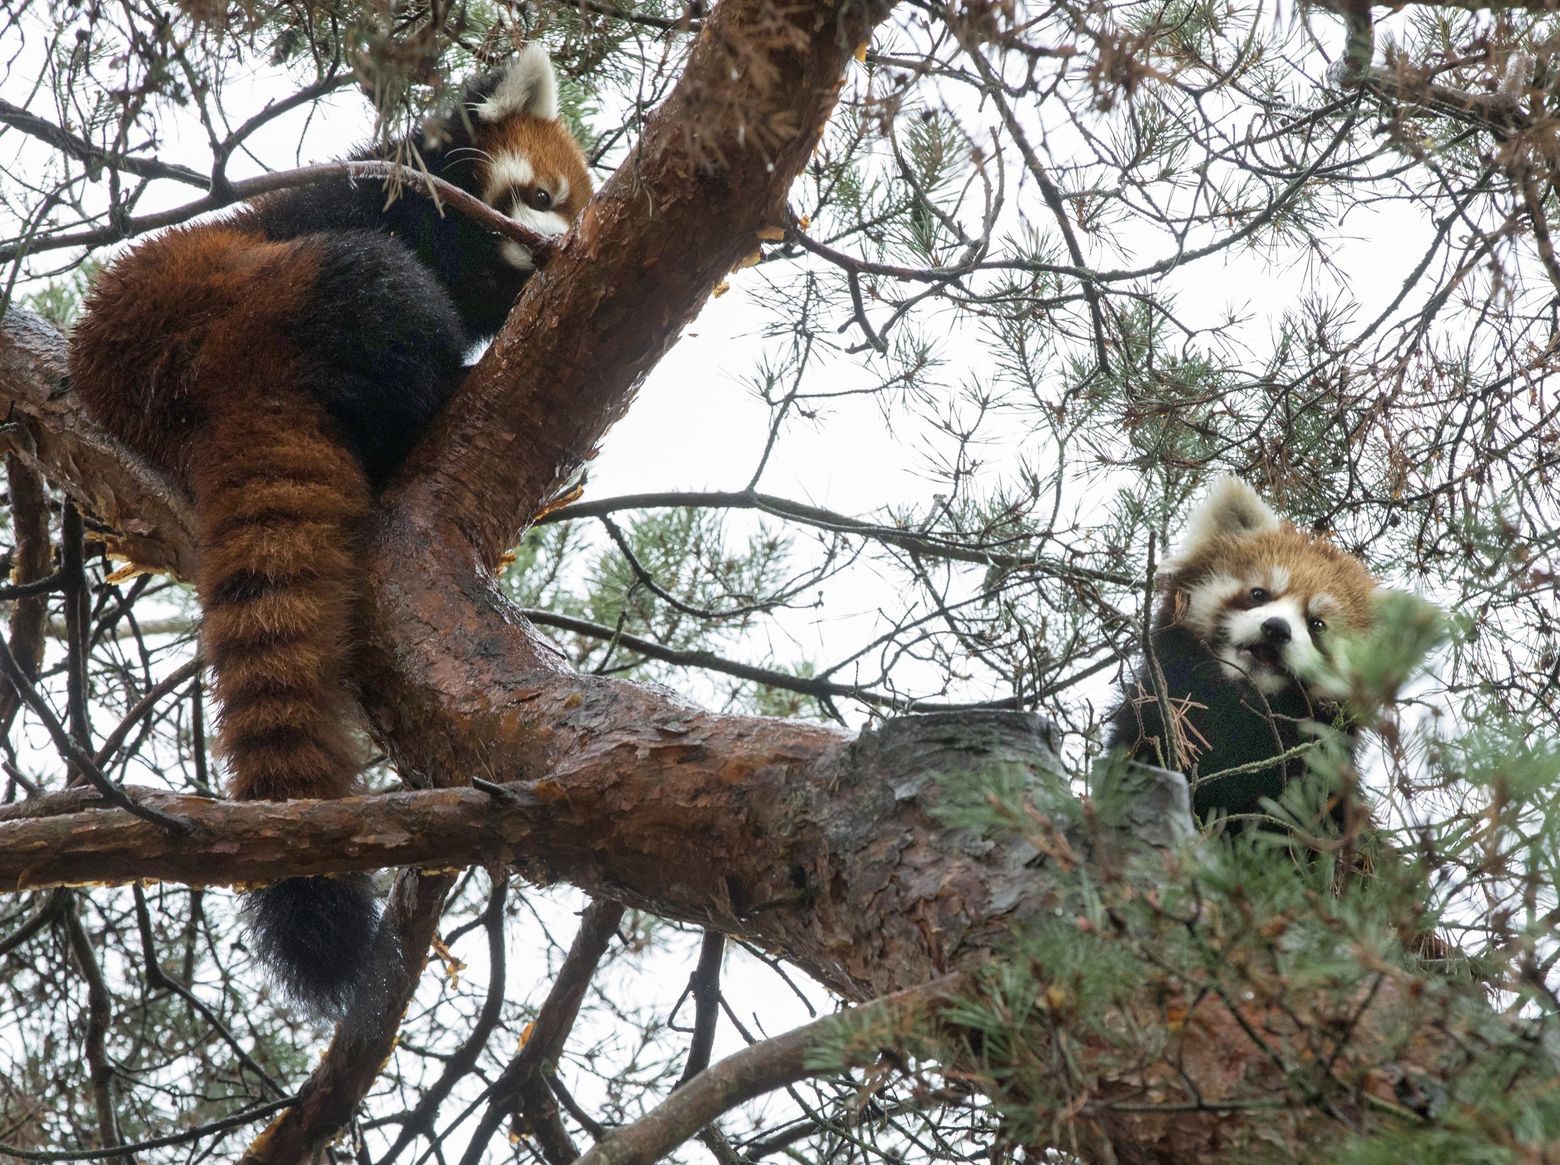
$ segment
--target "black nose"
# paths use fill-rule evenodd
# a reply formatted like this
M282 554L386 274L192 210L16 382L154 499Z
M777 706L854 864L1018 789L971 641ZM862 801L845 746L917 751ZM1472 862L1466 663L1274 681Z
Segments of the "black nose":
M1274 645L1288 644L1293 636L1289 622L1284 618L1275 616L1267 619L1262 625L1262 633L1267 642Z

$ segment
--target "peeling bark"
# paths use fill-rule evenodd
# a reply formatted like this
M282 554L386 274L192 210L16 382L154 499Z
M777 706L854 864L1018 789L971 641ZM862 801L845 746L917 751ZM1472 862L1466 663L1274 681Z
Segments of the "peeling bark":
M182 578L194 578L194 518L187 499L89 419L75 396L64 387L66 364L64 342L56 330L31 312L9 308L0 327L0 401L6 409L8 451L64 491L99 521L98 535L106 539L112 551L149 569L167 570Z
M345 1028L293 1108L251 1147L247 1163L297 1161L343 1125L374 1077L433 932L451 867L475 861L510 863L535 881L566 880L598 896L747 938L782 954L849 999L869 1000L952 973L978 974L1016 924L1054 917L1074 900L1082 868L1113 871L1114 847L1135 843L1037 817L1001 836L966 834L946 824L948 776L1016 778L1044 803L1062 803L1067 788L1040 722L1021 713L930 717L893 722L855 738L818 725L705 713L656 688L576 675L501 595L490 568L541 505L585 458L716 284L782 214L786 190L815 145L852 55L887 5L723 0L701 32L684 76L623 169L602 190L542 276L532 281L504 331L387 496L369 554L357 678L369 720L406 780L427 790L326 802L237 804L156 794L143 801L195 823L193 835L178 835L119 810L96 809L83 791L42 798L0 815L0 878L8 889L157 877L200 885L403 865L390 916L405 959L381 994L357 1001L378 1023ZM1251 1032L1281 1044L1326 1021L1296 1006L1206 999L1172 1023L1159 1000L1143 999L1121 1017L1125 1027L1162 1034L1158 1061L1120 1064L1104 1038L1074 1040L1065 1053L1098 1078L1098 1089L1055 1119L1067 1149L1120 1162L1241 1159L1256 1145L1315 1143L1356 1113L1294 1103L1293 1081ZM185 500L91 426L61 383L59 339L13 310L0 337L0 395L13 409L12 451L114 528L119 548L139 562L193 575L193 523ZM1435 1040L1399 1042L1405 1015L1421 1004L1397 981L1377 977L1350 1034L1355 1055L1327 1070L1349 1075L1358 1106L1391 1102L1390 1085L1368 1075L1380 1061L1436 1066ZM1160 782L1164 806L1133 832L1161 845L1189 832L1184 782ZM504 786L501 795L460 787L475 776Z
M654 711L655 692L602 681L563 686L562 704L574 706L548 743L594 738L602 747L546 763L546 747L524 742L495 759L500 768L536 754L546 775L504 785L499 795L472 789L446 789L321 801L235 803L143 792L140 801L191 822L190 835L174 834L121 810L83 809L77 796L35 806L43 815L0 821L0 883L18 889L154 878L196 885L260 883L283 877L401 866L511 864L535 881L564 880L597 895L750 939L789 957L848 998L865 999L983 962L1014 924L1051 908L1066 882L1040 876L1048 860L1033 838L1019 831L997 839L951 829L941 820L943 780L997 779L1008 773L1065 798L1065 783L1040 721L1027 714L938 715L890 722L855 739L800 723L708 715L679 705Z

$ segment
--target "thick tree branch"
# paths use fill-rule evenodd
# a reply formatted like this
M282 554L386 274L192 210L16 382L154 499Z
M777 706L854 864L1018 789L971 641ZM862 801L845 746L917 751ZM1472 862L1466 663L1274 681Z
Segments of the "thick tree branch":
M110 882L152 877L203 886L398 866L512 863L538 880L565 879L599 896L743 936L782 951L849 998L867 998L890 991L907 975L918 982L982 957L1020 916L1041 855L1032 839L1016 834L1000 841L951 834L938 820L940 773L1020 767L1055 796L1068 796L1037 720L1025 714L969 714L900 720L857 739L807 724L713 715L670 703L654 689L583 677L572 683L543 674L532 690L555 687L570 716L555 726L559 744L577 735L587 746L494 795L475 789L448 789L321 801L235 803L141 792L138 801L187 818L194 831L182 839L117 809L69 812L0 821L0 885L25 890L76 881ZM514 738L523 725L491 721L493 773L532 753ZM880 886L870 901L842 901L827 888Z
M64 340L54 328L32 313L12 308L6 312L0 332L0 408L4 411L9 451L33 467L108 526L110 549L139 564L189 578L194 576L194 521L186 498L105 433L86 414L75 395L63 389L66 366Z
M438 851L444 862L517 856L533 874L549 873L667 916L705 923L784 951L852 999L889 995L889 984L980 971L1009 941L1008 923L1022 928L1073 916L1084 898L1134 894L1109 856L1131 835L1064 828L1039 816L995 836L945 827L937 774L956 771L982 785L1026 775L1045 803L1047 752L1023 716L960 717L896 721L848 746L815 741L812 772L724 770L692 713L681 738L656 744L657 728L600 756L596 772L575 771L529 782L496 800L469 788L395 794L339 802L235 805L182 799L175 809L212 827L177 848L161 831L116 809L0 824L0 876L11 884L41 884L71 876L273 877L291 859L300 874L364 867ZM1396 1112L1396 1080L1433 1081L1480 1053L1440 1037L1442 1009L1453 999L1381 964L1353 999L1338 1001L1289 987L1276 997L1227 998L1217 990L1129 1000L1113 1031L1165 1033L1142 1058L1116 1036L1032 1024L1035 1061L1064 1063L1079 1080L1069 1128L1085 1158L1109 1150L1119 1162L1231 1161L1260 1143L1317 1144L1374 1107ZM250 1162L285 1162L344 1117L389 1043L389 1021L373 1040L344 1041L326 1057L298 1108L256 1144ZM744 1074L718 1066L702 1091L644 1126L646 1136L680 1138L745 1092ZM1190 831L1184 781L1161 787L1179 796L1138 802L1145 815L1132 832ZM360 1000L365 1008L400 1006L410 975L385 1002ZM766 877L785 889L767 901L750 899ZM1301 1092L1317 1099L1296 1104L1299 1072L1313 1077ZM416 917L436 916L438 887ZM282 1131L305 1128L282 1152ZM699 1096L715 1108L682 1111Z
M460 527L483 563L493 564L544 502L593 451L606 429L627 407L637 387L734 265L756 248L759 229L784 224L787 190L810 156L836 100L852 56L891 7L885 2L723 0L698 38L686 69L668 100L650 117L639 145L590 204L542 278L533 281L456 404L422 446L406 471L402 510L427 512Z

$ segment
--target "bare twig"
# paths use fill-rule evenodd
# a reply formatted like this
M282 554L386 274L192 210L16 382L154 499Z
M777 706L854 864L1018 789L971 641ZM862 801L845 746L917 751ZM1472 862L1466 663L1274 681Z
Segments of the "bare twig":
M541 1008L525 1045L488 1091L488 1106L461 1160L461 1165L474 1165L483 1158L489 1140L509 1114L516 1113L525 1129L534 1135L549 1165L565 1165L577 1155L561 1123L542 1075L552 1070L574 1025L585 993L625 911L618 902L592 902L582 915L580 928Z
M752 1098L813 1075L871 1061L912 1021L926 1018L957 990L958 977L951 977L879 999L848 1012L824 1017L780 1036L750 1046L707 1069L676 1091L645 1117L612 1133L579 1158L578 1165L651 1165L720 1115ZM819 1056L822 1047L843 1055L834 1065ZM863 1031L872 1031L878 1037L870 1042L858 1038Z
M50 236L0 247L0 263L11 262L22 256L73 247L88 247L121 240L191 220L199 215L268 193L328 181L382 181L391 186L403 183L420 186L425 193L504 237L530 247L537 267L544 264L556 248L559 240L535 232L487 205L480 199L436 176L387 161L341 161L276 172L228 184L223 190L171 210L153 213L106 227Z

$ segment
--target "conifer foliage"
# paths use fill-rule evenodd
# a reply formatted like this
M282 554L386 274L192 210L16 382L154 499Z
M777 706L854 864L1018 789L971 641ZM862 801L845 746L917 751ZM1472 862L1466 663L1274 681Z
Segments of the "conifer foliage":
M0 398L5 406L0 728L0 1159L477 1162L898 1162L1541 1161L1558 1145L1560 846L1560 397L1557 393L1560 21L1545 4L990 3L985 0L593 0L495 5L39 0L0 11ZM586 145L598 192L374 508L352 637L365 795L331 802L227 803L202 664L190 500L89 422L63 374L64 340L94 274L133 239L311 177L376 133L391 141L471 74L540 41L558 66L562 113ZM1158 564L1207 483L1233 472L1300 527L1326 534L1401 593L1334 658L1368 744L1357 758L1325 732L1304 745L1307 773L1237 836L1198 831L1180 774L1107 770L1100 733L1142 647ZM334 1032L295 1013L255 960L234 886L370 870L385 892L385 959Z

